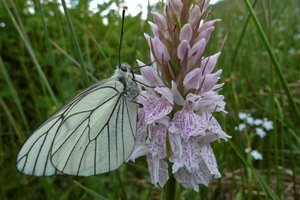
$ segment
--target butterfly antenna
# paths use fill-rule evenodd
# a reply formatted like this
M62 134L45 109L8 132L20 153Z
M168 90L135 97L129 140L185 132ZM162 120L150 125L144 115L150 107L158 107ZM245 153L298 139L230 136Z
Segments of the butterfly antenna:
M122 12L122 21L121 30L121 34L119 46L119 69L121 66L121 51L123 39L124 32L124 28L125 14L125 7Z
M151 63L143 65L136 67L131 68L134 70L139 69L145 67L150 66L155 63L155 60L151 62Z

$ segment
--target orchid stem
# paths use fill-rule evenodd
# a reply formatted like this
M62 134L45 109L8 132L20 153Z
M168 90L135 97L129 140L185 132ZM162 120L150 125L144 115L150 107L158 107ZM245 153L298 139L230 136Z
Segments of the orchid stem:
M176 183L175 179L171 174L171 176L166 184L165 189L164 187L165 191L165 199L168 200L174 200L178 199L176 197Z

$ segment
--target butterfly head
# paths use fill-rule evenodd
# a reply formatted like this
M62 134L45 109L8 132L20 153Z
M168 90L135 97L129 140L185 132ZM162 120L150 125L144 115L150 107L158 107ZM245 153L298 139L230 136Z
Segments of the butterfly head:
M128 72L133 73L133 70L131 66L125 63L122 63L119 67L119 68L122 72L127 73Z
M127 64L122 64L116 69L115 74L115 75L120 82L124 85L124 95L131 98L136 96L140 91L138 85L135 80L135 75L131 66Z
M119 76L125 76L129 78L134 79L135 77L134 78L134 73L132 67L130 65L126 64L122 63L124 64L122 64L119 66L118 67L116 71L116 75Z

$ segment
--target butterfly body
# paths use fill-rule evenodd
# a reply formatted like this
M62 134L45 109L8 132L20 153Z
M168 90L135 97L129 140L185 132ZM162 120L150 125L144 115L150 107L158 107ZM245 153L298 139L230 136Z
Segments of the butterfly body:
M110 78L99 82L93 85L76 96L71 101L52 116L33 133L23 145L17 157L17 167L19 171L27 175L44 176L48 176L58 174L64 174L82 176L86 176L99 174L111 171L117 168L126 161L130 154L134 145L136 130L137 104L132 101L140 93L140 88L134 80L134 74L130 66L126 65L116 68L115 74Z

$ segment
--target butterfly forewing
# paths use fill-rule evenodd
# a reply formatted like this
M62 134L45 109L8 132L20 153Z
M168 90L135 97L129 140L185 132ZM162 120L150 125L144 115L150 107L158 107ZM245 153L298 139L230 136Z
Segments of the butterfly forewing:
M65 174L85 176L108 172L119 167L128 157L133 147L136 125L137 105L125 97L123 92L124 88L122 83L113 79L108 80L94 85L77 96L66 106L55 114L36 131L26 142L23 146L18 156L17 162L17 166L20 171L26 174L41 176L59 174Z

